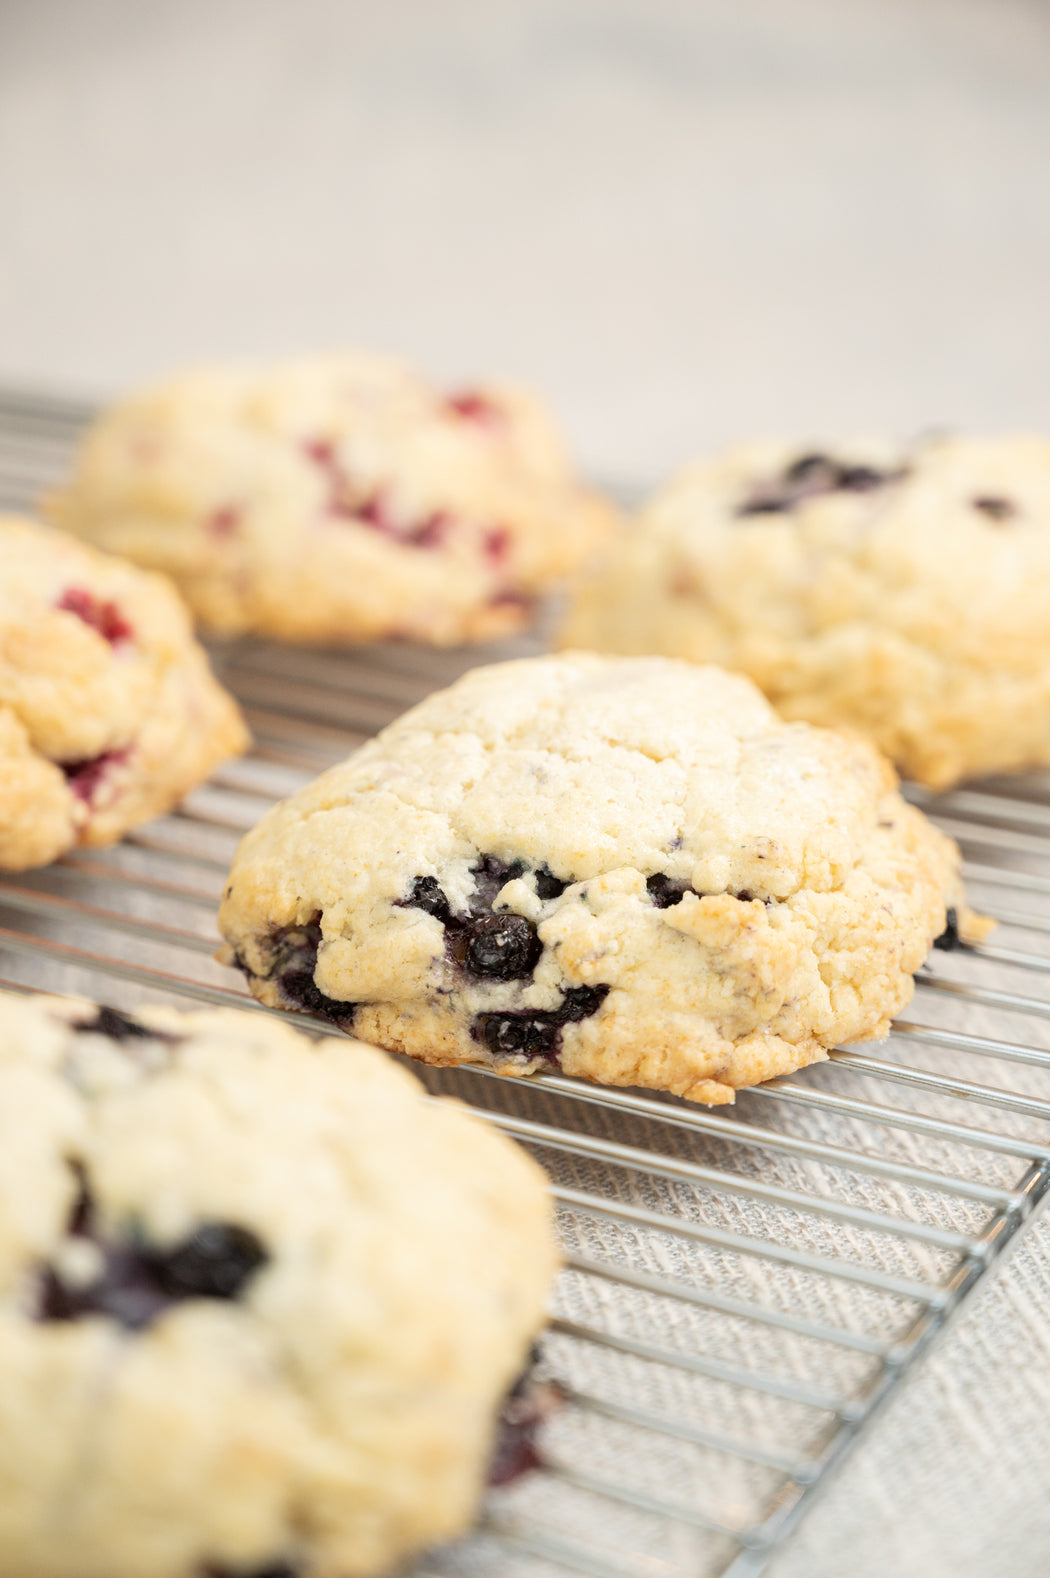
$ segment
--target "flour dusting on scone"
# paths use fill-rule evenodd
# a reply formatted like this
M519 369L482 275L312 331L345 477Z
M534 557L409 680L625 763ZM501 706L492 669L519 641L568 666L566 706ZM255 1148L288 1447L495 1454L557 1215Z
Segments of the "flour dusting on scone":
M748 673L785 717L864 731L904 773L940 790L967 776L1050 763L1050 440L1036 437L972 438L933 438L906 448L868 442L817 450L776 442L740 446L692 468L659 493L592 576L581 585L563 636L565 644L621 653L656 653L721 664Z
M84 438L69 485L48 503L53 518L61 525L176 580L201 623L219 634L253 632L293 641L351 643L398 637L444 645L502 637L532 622L537 598L578 566L615 522L612 508L576 483L558 435L537 400L503 385L453 393L433 387L397 361L349 354L306 359L264 369L212 368L186 374L123 402L101 418Z
M73 846L112 843L129 828L168 810L219 763L245 749L248 737L235 702L214 679L181 600L168 582L28 519L0 516L0 869L19 870L49 862Z
M486 1477L518 1466L492 1457L500 1401L518 1377L543 1315L557 1261L550 1200L542 1170L520 1149L456 1103L426 1101L417 1080L378 1051L343 1038L313 1043L276 1019L251 1011L117 1013L81 1001L0 997L0 1569L7 1578L73 1578L371 1578L470 1527ZM515 1420L533 1403L517 1388Z
M410 711L350 758L268 813L239 847L220 914L226 961L238 965L263 1003L319 1014L369 1040L439 1065L477 1061L509 1075L553 1067L611 1084L651 1086L710 1103L731 1101L735 1090L821 1059L833 1044L881 1036L913 991L913 975L953 912L966 932L957 847L901 799L886 760L863 740L780 720L749 680L722 671L661 658L625 659L569 654L479 668Z

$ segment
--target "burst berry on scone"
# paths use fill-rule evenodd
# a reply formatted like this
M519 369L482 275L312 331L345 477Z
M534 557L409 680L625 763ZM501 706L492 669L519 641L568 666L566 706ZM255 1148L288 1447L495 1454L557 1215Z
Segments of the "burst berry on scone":
M881 1036L913 991L913 976L954 909L956 926L972 927L960 893L956 846L899 797L890 765L864 741L781 720L742 676L661 658L623 659L573 654L482 667L417 706L351 757L266 815L237 851L220 917L226 961L241 968L261 1001L322 1016L366 1039L439 1065L476 1062L511 1075L553 1067L611 1084L652 1086L709 1103L731 1101L735 1089L822 1059L833 1044Z
M19 870L46 863L74 845L111 843L131 827L169 809L221 761L244 750L248 738L234 700L215 681L179 596L165 579L98 552L49 527L16 517L0 517L0 869Z
M894 760L902 772L940 790L967 776L1050 763L1050 440L1035 437L987 438L934 438L903 449L854 443L823 451L773 443L742 446L690 469L655 497L632 530L580 588L564 633L565 644L623 653L658 653L725 665L750 674L784 717L860 729Z
M456 393L439 390L396 362L360 355L331 355L261 369L200 369L129 399L103 416L85 436L69 485L49 502L56 522L115 552L173 576L202 624L219 633L255 632L295 641L341 643L400 637L443 645L501 637L530 623L538 597L574 569L610 529L613 510L575 482L560 441L541 406L519 390L499 386Z
M0 997L0 1572L18 1578L370 1578L470 1526L486 1477L503 1482L536 1460L530 1434L547 1401L534 1387L514 1388L500 1441L495 1419L539 1329L557 1257L544 1174L524 1152L456 1104L426 1101L417 1080L375 1050L342 1038L314 1043L258 1012L142 1010L131 1016L78 1001Z

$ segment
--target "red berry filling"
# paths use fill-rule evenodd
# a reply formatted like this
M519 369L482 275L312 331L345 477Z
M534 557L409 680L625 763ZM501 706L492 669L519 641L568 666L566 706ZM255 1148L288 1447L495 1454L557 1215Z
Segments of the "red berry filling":
M205 526L209 535L220 540L228 539L236 534L240 524L241 514L239 509L232 505L226 505L215 510L208 515L205 522Z
M134 638L133 628L113 600L103 600L84 588L72 587L62 594L56 605L59 610L71 612L92 628L112 645Z
M303 447L306 455L325 475L327 484L326 513L365 526L405 546L433 549L442 545L454 523L452 516L447 511L435 510L417 519L398 514L392 505L388 490L381 488L364 489L354 481L341 462L332 443L322 439L307 441Z
M484 538L484 549L486 556L492 564L498 565L505 561L509 553L511 545L511 534L506 528L500 527L488 531Z
M465 390L448 395L443 402L446 411L464 420L486 428L494 429L504 426L507 414L489 397L476 390Z
M129 754L129 748L125 748L104 752L93 758L59 764L73 793L88 805L93 804L96 794L110 767L125 762Z

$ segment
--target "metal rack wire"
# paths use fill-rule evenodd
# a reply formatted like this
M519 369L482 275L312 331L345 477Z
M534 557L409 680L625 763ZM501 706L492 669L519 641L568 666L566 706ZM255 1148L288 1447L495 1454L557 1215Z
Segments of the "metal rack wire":
M481 1070L423 1071L432 1091L458 1095L535 1152L551 1173L566 1256L544 1352L568 1399L546 1431L544 1470L491 1497L475 1538L429 1556L417 1578L451 1578L497 1571L519 1578L585 1573L598 1578L755 1578L788 1535L827 1478L1021 1230L1050 1187L1050 779L1039 775L917 800L963 844L972 897L1002 924L984 947L932 956L906 1018L883 1045L834 1052L828 1063L741 1095L733 1110L708 1110L669 1098L583 1084L552 1072L527 1083L497 1079ZM337 655L247 641L215 654L224 678L243 700L256 739L252 755L222 770L177 812L138 831L113 850L77 852L50 868L0 882L0 984L83 993L129 1008L144 1000L253 1006L238 979L213 962L215 905L237 839L274 799L293 790L435 686L475 662L533 646L440 655L400 646ZM26 506L61 475L85 407L0 390L0 506Z

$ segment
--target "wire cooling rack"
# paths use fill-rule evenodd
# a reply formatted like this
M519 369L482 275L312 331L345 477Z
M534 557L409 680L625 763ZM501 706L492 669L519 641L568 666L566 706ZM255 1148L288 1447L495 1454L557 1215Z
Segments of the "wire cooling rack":
M833 1053L828 1063L741 1094L734 1109L709 1110L669 1098L583 1084L551 1072L524 1083L473 1070L421 1071L430 1089L462 1098L531 1149L549 1169L566 1256L543 1352L566 1391L566 1404L546 1428L544 1469L491 1496L475 1537L425 1559L416 1578L506 1574L513 1578L755 1578L832 1472L1031 1217L1050 1185L1050 778L1044 775L967 788L939 800L912 794L963 846L972 898L1001 924L986 946L931 956L911 1006L886 1043ZM114 849L82 852L0 884L0 984L86 994L128 1008L145 1001L253 1006L238 977L213 962L215 908L237 839L276 798L294 790L414 702L476 661L537 649L534 642L444 655L400 645L339 654L245 642L215 652L219 672L242 700L256 739L252 755L223 769L176 813L139 830ZM86 407L0 390L0 505L25 507L61 476Z

